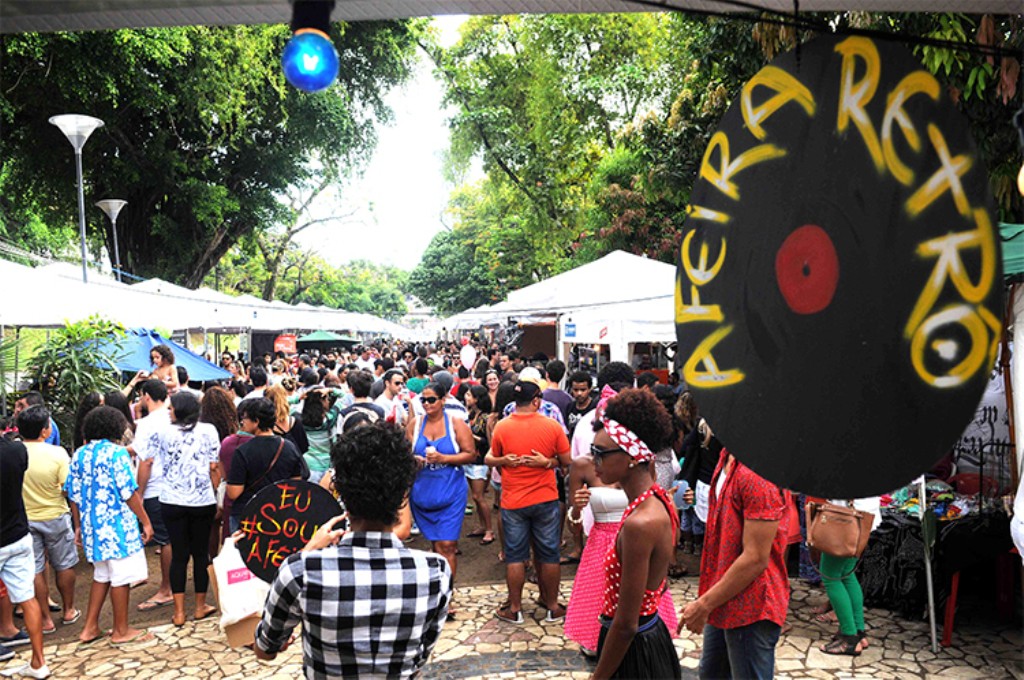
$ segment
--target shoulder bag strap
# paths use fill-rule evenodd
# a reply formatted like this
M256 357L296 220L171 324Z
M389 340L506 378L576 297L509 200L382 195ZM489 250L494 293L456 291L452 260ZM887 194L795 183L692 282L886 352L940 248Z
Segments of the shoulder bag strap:
M272 469L277 462L283 449L284 440L283 436L280 440L276 453L265 472L251 485L254 487L264 480L269 474Z

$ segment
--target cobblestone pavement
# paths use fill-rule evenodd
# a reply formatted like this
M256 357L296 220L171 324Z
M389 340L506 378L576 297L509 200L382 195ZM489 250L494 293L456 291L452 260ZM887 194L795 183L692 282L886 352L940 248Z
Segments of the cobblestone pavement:
M984 627L966 622L956 630L953 647L931 653L926 623L906 621L884 610L869 610L867 617L871 646L859 657L828 656L817 649L827 630L826 625L815 622L811 606L823 600L823 594L794 582L791 623L795 627L781 639L776 656L777 678L867 678L907 680L911 678L1009 678L1020 663L1024 642L1020 629L988 622ZM460 614L447 624L424 675L428 678L588 678L592 665L563 637L561 624L543 623L543 610L530 611L537 587L528 585L524 597L525 625L517 626L497 621L492 614L506 595L503 585L479 585L459 590L455 604ZM208 620L175 628L168 624L150 628L156 640L118 649L104 641L85 648L71 641L48 646L45 653L55 678L113 677L140 680L172 680L183 677L292 679L301 677L301 646L296 644L273 663L258 662L250 651L229 649L215 621ZM694 678L700 652L698 636L685 635L675 642L684 670L684 678ZM695 595L696 579L690 578L671 583L677 606ZM18 657L4 666L9 668L27 661L27 648L20 647ZM567 599L572 581L562 582L562 595Z

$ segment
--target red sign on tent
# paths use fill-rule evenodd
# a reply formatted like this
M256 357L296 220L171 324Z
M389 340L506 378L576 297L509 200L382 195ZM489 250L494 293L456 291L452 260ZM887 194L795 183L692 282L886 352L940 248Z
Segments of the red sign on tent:
M287 354L293 354L297 353L297 336L293 334L283 334L276 337L274 343L274 352L283 352Z

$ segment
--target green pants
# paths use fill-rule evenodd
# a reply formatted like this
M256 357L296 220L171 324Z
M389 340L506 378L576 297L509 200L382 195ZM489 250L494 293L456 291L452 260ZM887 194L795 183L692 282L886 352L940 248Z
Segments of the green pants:
M820 571L826 591L840 626L840 632L844 635L854 635L865 629L863 599L863 592L854 572L857 558L842 558L821 554Z

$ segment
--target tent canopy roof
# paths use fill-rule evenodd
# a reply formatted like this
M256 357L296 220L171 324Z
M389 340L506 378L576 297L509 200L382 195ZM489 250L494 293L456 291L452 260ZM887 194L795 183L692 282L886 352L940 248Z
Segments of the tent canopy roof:
M616 250L596 260L544 280L509 293L501 308L511 311L557 311L561 309L634 301L657 296L672 295L677 271L673 265L622 251Z
M1000 223L1001 248L1003 259L1003 276L1008 279L1012 277L1024 274L1024 224L1018 224Z
M221 368L183 347L163 337L155 331L141 328L128 329L122 339L104 344L106 352L114 361L115 366L120 370L129 372L148 371L153 367L150 354L153 347L163 344L169 346L174 354L175 365L184 367L187 371L190 380L195 381L222 380L232 377L231 373Z
M88 284L80 280L80 269L50 266L35 268L0 259L0 282L9 290L32 289L34 296L9 296L0 307L0 325L47 327L61 326L67 321L77 321L94 314L117 321L127 327L163 328L170 329L204 328L221 332L240 332L248 329L280 332L289 329L331 329L340 331L378 333L400 337L407 336L408 329L370 314L358 314L335 309L291 306L285 303L273 304L251 297L239 298L206 288L192 290L158 279L128 285L100 277L91 277Z
M358 342L357 338L339 335L329 331L318 330L297 339L297 343L312 343L335 342Z
M90 0L6 0L0 32L73 31L183 25L225 25L290 22L292 5L284 0L111 0L100 3ZM358 21L452 14L577 13L651 11L651 7L623 0L337 0L332 17L336 20ZM799 6L804 12L850 10L869 11L964 12L964 0L804 0ZM1020 13L1020 0L970 0L970 11L974 13ZM736 5L716 0L671 0L671 8L721 12L736 11ZM751 4L776 12L790 13L794 10L792 0L747 0Z

